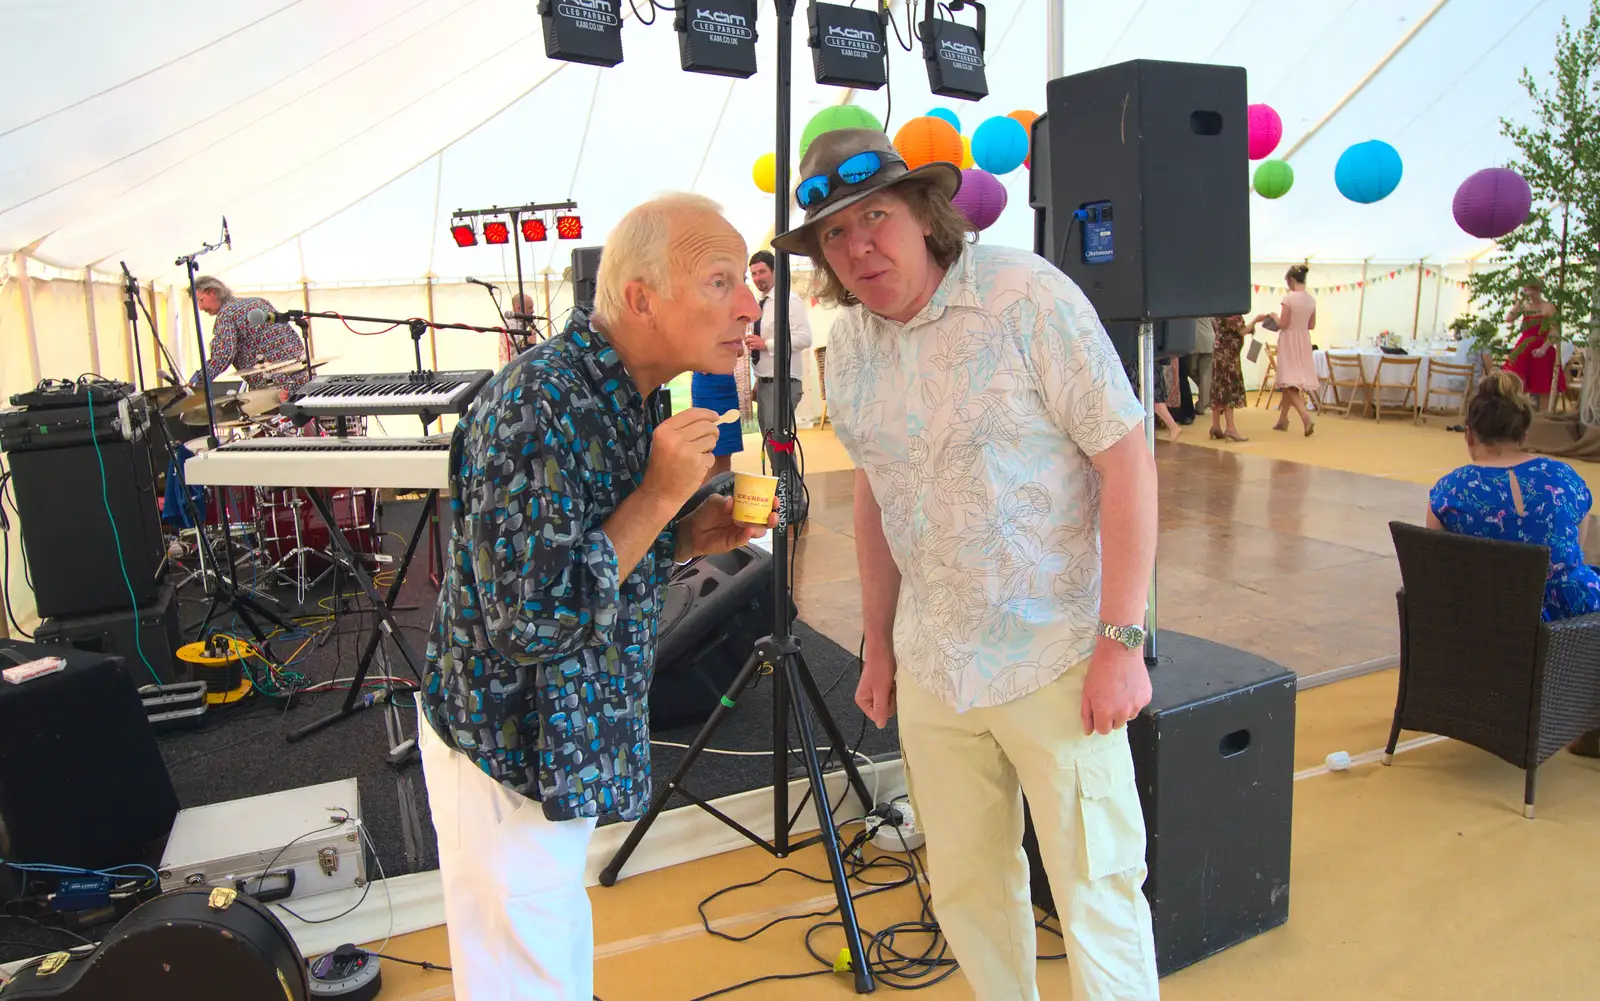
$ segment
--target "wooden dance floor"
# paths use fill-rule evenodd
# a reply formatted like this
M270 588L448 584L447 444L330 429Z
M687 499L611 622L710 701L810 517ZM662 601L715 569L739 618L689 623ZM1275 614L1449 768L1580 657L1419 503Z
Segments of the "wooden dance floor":
M1306 675L1358 665L1392 665L1397 652L1396 593L1399 577L1388 527L1390 519L1421 524L1426 502L1426 486L1280 460L1185 445L1157 445L1160 488L1157 612L1159 626L1244 649ZM810 525L798 546L795 599L803 620L848 649L857 650L860 640L859 586L852 527L853 471L809 473Z

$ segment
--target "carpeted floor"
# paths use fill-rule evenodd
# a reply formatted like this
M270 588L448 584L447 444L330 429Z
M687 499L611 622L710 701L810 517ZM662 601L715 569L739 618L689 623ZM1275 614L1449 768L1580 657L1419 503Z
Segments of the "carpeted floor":
M214 711L202 730L163 733L158 740L182 808L196 807L355 777L361 803L327 805L359 809L386 877L438 868L436 848L421 770L414 762L398 769L385 760L391 743L381 703L292 744L284 734L337 709L346 695L342 690L299 696L291 708L282 701L255 697L234 708ZM706 753L690 773L688 788L709 800L771 784L772 679L759 676L720 725L708 747L739 754ZM806 662L850 746L869 756L898 756L897 732L862 726L865 717L852 704L858 673L857 656L801 622L793 627ZM324 634L306 646L292 667L313 685L351 678L373 618L364 599L348 602ZM397 602L396 618L419 659L423 654L436 591L425 552L418 553ZM71 943L62 933L0 914L0 963ZM411 674L390 642L383 643L371 673L409 680ZM412 503L394 503L383 513L386 529L409 532L418 511ZM206 612L208 601L197 591L181 596L186 639ZM654 750L654 772L662 782L681 759L682 749L660 746ZM656 741L689 745L701 727L698 722L653 734ZM325 614L331 607L331 580L308 598L304 610L312 616ZM409 694L402 694L399 715L405 739L415 736L416 715ZM274 644L276 656L287 660L301 641ZM799 756L791 757L790 775L805 773ZM402 553L400 542L389 536L385 549ZM829 741L817 726L819 746Z

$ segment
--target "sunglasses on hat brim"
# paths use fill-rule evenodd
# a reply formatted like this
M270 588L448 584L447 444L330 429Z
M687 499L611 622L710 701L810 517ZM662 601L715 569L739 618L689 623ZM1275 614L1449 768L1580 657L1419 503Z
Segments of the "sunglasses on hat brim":
M810 209L828 198L833 191L833 184L836 180L842 185L857 185L871 178L883 168L885 160L875 151L866 151L854 155L844 160L829 174L812 176L802 181L796 188L796 201L802 209Z

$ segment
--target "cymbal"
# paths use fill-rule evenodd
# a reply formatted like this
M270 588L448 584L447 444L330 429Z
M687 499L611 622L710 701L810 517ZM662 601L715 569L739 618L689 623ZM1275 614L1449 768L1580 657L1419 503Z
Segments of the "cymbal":
M240 392L228 398L246 417L258 417L277 412L282 402L282 389L270 388Z
M207 416L206 398L204 392L195 394L172 409L171 414L184 423L196 425L205 425L209 423ZM231 396L214 397L214 410L219 419L237 419L237 411L233 409Z
M187 387L181 386L157 386L146 389L144 394L149 404L159 411L178 399L184 398L189 391Z
M267 374L277 370L282 363L262 363L264 364L244 369L236 369L234 373L242 378Z
M309 361L299 358L275 362L265 363L254 368L237 372L241 377L250 376L278 374L310 368L315 368L323 366L334 360L336 356L314 358Z

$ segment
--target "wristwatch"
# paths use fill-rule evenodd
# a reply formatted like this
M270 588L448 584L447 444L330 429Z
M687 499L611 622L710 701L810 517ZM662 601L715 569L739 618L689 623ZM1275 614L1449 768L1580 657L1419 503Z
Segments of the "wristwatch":
M1147 630L1139 625L1112 625L1102 621L1099 625L1099 634L1122 644L1125 648L1132 650L1143 646L1147 637Z

